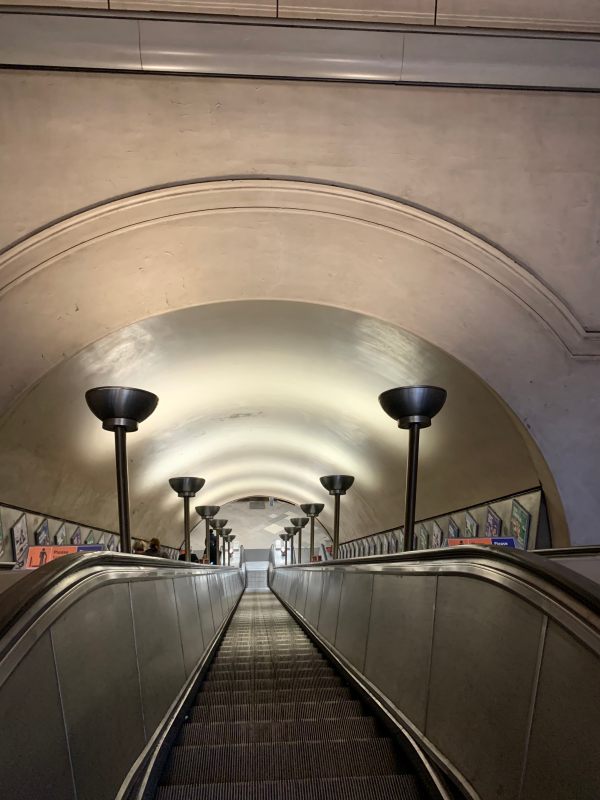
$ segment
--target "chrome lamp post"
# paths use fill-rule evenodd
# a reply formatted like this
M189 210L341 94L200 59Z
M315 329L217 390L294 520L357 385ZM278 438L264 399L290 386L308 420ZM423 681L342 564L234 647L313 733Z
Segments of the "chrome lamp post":
M85 397L88 406L94 415L101 420L103 429L114 432L115 445L117 494L121 551L125 553L131 553L131 542L129 496L128 468L126 444L126 434L138 430L138 425L153 413L158 403L158 396L145 390L127 387L107 386L90 389L86 392Z
M220 509L220 506L205 506L195 506L196 513L205 521L205 543L207 562L209 564L211 563L210 552L210 536L211 522L218 513Z
M291 537L291 534L288 532L280 534L280 537L285 544L284 555L284 563L287 567L288 559L288 541ZM287 527L285 530L288 531Z
M320 481L323 486L335 499L334 518L333 551L333 558L337 560L339 543L340 505L341 496L346 494L347 490L351 487L354 482L354 477L347 475L330 475L321 477Z
M324 510L324 504L301 504L301 509L310 519L310 542L309 563L313 559L314 552L315 518Z
M231 533L232 528L224 528L222 531L223 535L223 539L227 542L227 565L231 567L231 543L236 537L236 535Z
M294 518L290 519L291 525L298 529L298 553L296 563L301 564L302 556L302 531L309 521L309 517L304 517L300 518Z
M390 417L398 422L398 427L409 431L404 524L404 551L414 549L414 535L420 430L430 426L433 418L443 407L447 397L446 389L424 385L393 388L382 393L379 397L379 402L382 408Z
M205 479L196 477L176 477L168 479L171 487L184 501L184 535L185 561L190 563L191 559L190 524L190 498L195 496L197 492L201 490L205 483Z

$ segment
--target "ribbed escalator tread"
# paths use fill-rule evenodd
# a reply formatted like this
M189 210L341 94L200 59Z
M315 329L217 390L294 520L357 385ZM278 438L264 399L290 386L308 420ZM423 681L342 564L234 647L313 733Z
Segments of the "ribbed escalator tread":
M411 774L308 780L293 780L282 782L249 782L225 784L211 784L199 786L162 786L156 796L157 800L420 800L421 796L416 780Z
M360 702L351 700L341 701L286 703L258 703L242 705L220 705L194 706L190 711L190 719L194 722L249 721L287 720L361 716L365 714Z
M351 776L384 775L396 772L397 760L389 738L344 741L299 741L291 743L268 742L264 743L233 744L224 749L220 744L199 746L175 746L172 750L163 777L163 783L186 784L256 781L278 781L308 778Z
M261 689L241 691L231 691L199 692L196 701L196 705L203 706L208 704L227 705L231 704L240 705L251 703L286 702L313 702L351 699L350 691L347 687L339 686L323 688L319 687L282 689L274 687L270 690Z
M179 745L195 745L219 743L284 742L325 740L329 739L348 740L382 736L372 717L363 717L312 719L259 722L205 723L191 723L184 726L178 741Z
M201 689L201 694L212 694L226 692L249 692L278 690L288 692L293 689L312 689L317 681L320 689L342 687L342 679L333 672L329 675L320 675L317 679L313 676L296 677L277 677L248 679L232 678L227 681L206 681Z

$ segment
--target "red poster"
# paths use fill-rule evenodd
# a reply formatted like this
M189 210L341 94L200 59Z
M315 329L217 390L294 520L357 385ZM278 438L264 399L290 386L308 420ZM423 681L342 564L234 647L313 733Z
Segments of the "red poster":
M28 550L26 568L31 569L37 568L58 558L68 554L78 552L77 546L30 546Z

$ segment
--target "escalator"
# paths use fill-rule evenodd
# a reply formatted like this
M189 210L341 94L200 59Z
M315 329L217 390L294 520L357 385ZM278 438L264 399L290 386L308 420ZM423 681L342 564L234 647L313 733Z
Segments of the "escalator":
M408 760L275 597L269 590L244 595L167 761L156 795L157 800L315 800L418 800L426 795Z

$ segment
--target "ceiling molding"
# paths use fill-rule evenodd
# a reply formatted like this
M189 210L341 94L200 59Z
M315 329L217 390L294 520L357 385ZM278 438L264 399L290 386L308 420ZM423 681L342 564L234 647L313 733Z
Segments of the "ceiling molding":
M176 185L128 196L70 216L23 240L0 255L0 297L7 295L15 287L62 258L103 238L137 228L191 215L216 214L247 210L264 210L283 213L300 213L333 217L355 224L378 227L396 235L415 240L449 256L456 262L492 282L525 311L552 332L573 357L600 357L600 332L586 330L564 301L528 270L496 247L463 228L432 213L393 199L362 191L317 183L281 180L237 179Z

